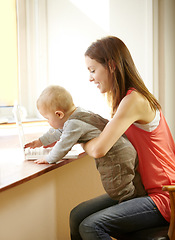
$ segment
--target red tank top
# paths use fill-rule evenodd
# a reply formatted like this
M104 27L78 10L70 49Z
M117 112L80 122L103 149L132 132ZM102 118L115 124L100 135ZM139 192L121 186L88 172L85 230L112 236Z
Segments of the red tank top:
M171 185L175 184L175 144L172 136L166 121L164 117L162 112L160 110L160 120L159 124L157 128L151 132L145 131L137 127L133 124L129 127L125 133L137 151L139 159L139 166L138 170L141 176L143 184L148 194L152 199L155 203L161 213L166 220L170 222L170 204L169 193L162 191L162 186L167 185ZM128 91L127 95L128 94L132 91Z

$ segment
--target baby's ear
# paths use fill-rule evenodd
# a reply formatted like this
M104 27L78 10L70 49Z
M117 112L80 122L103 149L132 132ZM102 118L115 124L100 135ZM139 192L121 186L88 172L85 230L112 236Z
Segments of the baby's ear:
M55 115L59 117L59 119L63 119L64 115L64 112L60 111L56 111L55 114Z

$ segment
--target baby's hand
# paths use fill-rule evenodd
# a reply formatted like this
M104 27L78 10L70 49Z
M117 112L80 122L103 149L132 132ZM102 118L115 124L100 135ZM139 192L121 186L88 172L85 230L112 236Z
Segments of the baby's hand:
M37 147L41 147L42 145L41 141L40 140L40 139L36 140L35 140L24 145L24 148L28 148L29 147L33 149Z
M40 164L48 164L48 162L44 159L38 159L34 161L35 163Z

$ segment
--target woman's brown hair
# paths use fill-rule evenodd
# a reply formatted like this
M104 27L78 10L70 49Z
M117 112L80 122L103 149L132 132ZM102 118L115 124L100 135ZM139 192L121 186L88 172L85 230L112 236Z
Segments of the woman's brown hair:
M139 74L135 66L134 62L128 49L124 43L118 38L113 36L109 36L96 41L96 42L92 43L86 51L85 55L95 60L101 64L108 69L109 75L112 79L112 88L107 94L108 103L110 104L111 108L111 115L113 116L119 104L122 99L126 94L129 89L133 88L147 98L149 102L152 109L160 109L161 107L160 105L153 95L149 92Z

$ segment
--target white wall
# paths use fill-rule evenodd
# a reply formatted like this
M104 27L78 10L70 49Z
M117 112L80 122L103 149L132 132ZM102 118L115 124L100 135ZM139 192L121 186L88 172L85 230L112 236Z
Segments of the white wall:
M82 105L87 108L104 115L104 103L102 103L102 98L98 91L93 84L88 82L88 73L85 67L84 58L84 53L90 43L99 38L109 35L114 35L122 39L129 48L140 73L149 89L152 91L152 41L149 40L152 39L152 8L151 1L139 0L101 0L81 1L75 0L67 1L49 0L47 4L48 8L47 16L48 22L48 70L49 82L62 85L69 89L73 96L77 105ZM88 98L88 102L83 100Z
M174 25L175 19L175 0L154 0L154 39L154 45L153 43L154 49L154 59L153 64L154 68L154 92L155 96L159 99L162 109L167 121L174 138L175 138L175 129L174 125L175 119L175 106L174 108L175 96L174 92L175 88L175 51L175 29Z
M85 108L92 110L105 116L108 116L109 111L103 98L97 89L88 80L89 75L84 62L84 52L91 43L97 39L109 35L115 35L122 39L126 44L130 50L139 72L149 89L152 91L152 20L152 0L91 0L87 1L83 0L25 0L26 5L20 15L24 14L26 8L26 25L27 27L26 38L28 49L27 57L22 57L20 63L26 66L28 74L24 77L25 68L21 69L22 82L27 81L28 90L33 94L26 92L22 94L21 102L25 104L31 116L37 114L34 108L36 99L43 88L49 84L59 84L65 86L72 94L76 105L80 105ZM24 51L20 51L22 56ZM19 5L22 1L18 1ZM35 55L35 60L32 59Z
M174 0L170 0L168 1L164 1L163 3L164 15L163 37L164 35L164 46L162 46L164 50L164 58L165 56L164 63L165 63L164 68L164 97L164 101L163 110L175 140L175 105L174 107L175 99L175 47L175 24L174 26L175 20L175 2Z
M20 97L20 101L27 109L30 117L38 117L35 105L36 100L42 89L49 84L59 84L64 86L72 93L75 103L100 114L105 117L109 117L109 110L105 101L97 89L88 80L88 72L86 69L84 61L84 53L90 43L97 39L107 35L115 35L122 39L128 47L132 55L138 70L148 88L159 100L166 118L174 137L175 137L174 120L175 122L174 95L175 83L174 79L175 75L174 61L175 55L175 30L174 26L175 14L174 0L84 0L17 0L18 5L19 33L19 53Z

